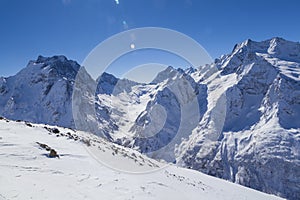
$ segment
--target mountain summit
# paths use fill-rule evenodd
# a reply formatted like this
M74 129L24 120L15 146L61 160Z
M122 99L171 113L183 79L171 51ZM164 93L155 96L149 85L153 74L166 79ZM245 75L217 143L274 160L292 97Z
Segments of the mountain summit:
M67 127L74 127L72 116L72 96L74 80L80 67L81 66L74 61L72 61L63 56L54 56L49 58L40 56L34 61L30 61L26 68L22 70L14 76L0 79L0 114L11 119L18 120L23 120Z

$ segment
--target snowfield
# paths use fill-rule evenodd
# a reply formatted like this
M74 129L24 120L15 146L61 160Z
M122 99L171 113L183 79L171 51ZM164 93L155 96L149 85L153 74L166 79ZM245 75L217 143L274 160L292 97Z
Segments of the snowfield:
M8 200L15 199L70 199L74 200L91 199L102 199L123 200L136 199L140 200L157 199L187 200L200 199L226 199L230 200L237 199L251 199L256 200L277 199L281 198L266 194L223 180L206 175L199 172L161 163L150 159L131 149L128 149L106 141L93 135L83 132L79 132L68 129L22 122L17 122L1 119L0 126L0 199ZM107 166L93 156L96 150L103 153L104 162L111 161ZM45 150L45 145L56 151L59 157L49 157L49 151ZM124 166L124 171L112 169L116 164L120 170ZM125 171L130 168L130 173Z

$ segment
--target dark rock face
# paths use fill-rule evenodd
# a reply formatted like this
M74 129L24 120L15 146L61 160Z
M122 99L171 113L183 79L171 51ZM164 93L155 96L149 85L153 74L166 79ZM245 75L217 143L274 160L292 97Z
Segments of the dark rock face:
M53 149L51 149L49 155L50 158L54 158L59 157L59 156L55 150Z

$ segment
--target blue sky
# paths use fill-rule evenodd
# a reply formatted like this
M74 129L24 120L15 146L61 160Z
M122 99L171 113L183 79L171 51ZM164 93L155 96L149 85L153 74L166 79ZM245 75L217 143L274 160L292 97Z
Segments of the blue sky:
M275 0L271 1L265 0L238 0L234 1L214 0L95 0L0 0L0 76L12 75L26 66L29 60L36 59L38 55L50 56L55 55L64 55L81 63L89 52L102 41L111 36L127 29L143 27L162 27L172 29L184 33L199 42L208 52L214 58L230 52L235 44L250 38L257 41L268 39L272 37L277 36L294 41L300 41L300 4L298 0ZM170 60L173 56L167 56Z

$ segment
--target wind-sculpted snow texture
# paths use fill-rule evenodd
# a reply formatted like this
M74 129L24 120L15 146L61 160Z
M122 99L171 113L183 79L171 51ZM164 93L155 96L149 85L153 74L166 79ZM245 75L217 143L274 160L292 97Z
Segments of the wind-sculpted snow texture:
M114 144L103 139L85 132L72 130L53 126L11 121L4 119L0 119L0 199L8 200L19 199L32 199L37 200L44 199L57 200L55 199L76 200L88 199L93 200L103 199L120 200L130 199L149 200L163 200L167 199L180 200L184 199L191 200L206 199L216 200L220 199L229 200L249 199L262 200L277 200L281 198L235 184L191 170L189 170L172 165L159 169L163 164L147 157L136 151ZM96 161L90 151L96 152L116 165L121 165L125 168L135 169L136 172L142 172L146 169L156 170L151 173L132 174L114 170ZM49 154L50 148L55 149L57 156L52 158Z

